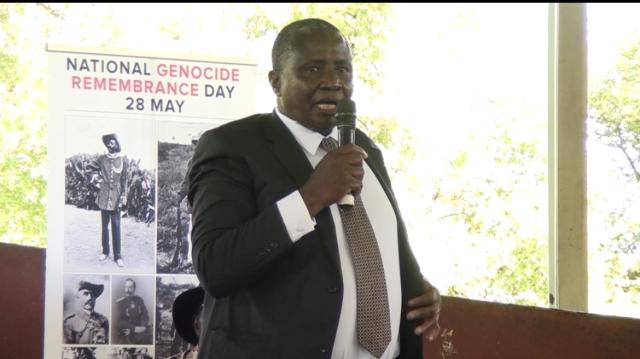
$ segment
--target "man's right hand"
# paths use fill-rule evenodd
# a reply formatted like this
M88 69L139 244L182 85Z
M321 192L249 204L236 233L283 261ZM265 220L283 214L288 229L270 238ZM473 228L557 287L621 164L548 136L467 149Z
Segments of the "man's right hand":
M348 193L358 195L362 189L362 180L364 175L363 162L368 155L361 147L352 144L342 146L329 152L325 156L318 164L310 177L307 181L300 189L300 193L312 217L314 216L324 208L339 201L342 197Z

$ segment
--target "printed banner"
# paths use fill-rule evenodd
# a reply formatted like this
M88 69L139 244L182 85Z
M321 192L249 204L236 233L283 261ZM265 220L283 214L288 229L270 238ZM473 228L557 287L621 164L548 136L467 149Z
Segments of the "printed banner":
M256 64L250 61L154 56L147 54L122 54L49 48L50 103L49 140L48 236L45 311L45 358L84 359L166 358L186 350L186 344L176 333L171 314L172 303L178 294L198 284L191 261L190 210L186 200L188 184L185 180L195 146L203 131L255 113Z

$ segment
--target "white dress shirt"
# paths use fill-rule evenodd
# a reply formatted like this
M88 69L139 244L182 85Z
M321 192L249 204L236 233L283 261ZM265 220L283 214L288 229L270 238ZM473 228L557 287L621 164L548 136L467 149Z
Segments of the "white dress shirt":
M397 242L397 224L395 214L383 188L365 161L364 168L363 188L360 195L375 233L383 263L389 303L391 331L391 341L381 358L390 359L399 356L399 343L398 339L401 305L401 292L398 247ZM330 210L335 225L344 291L340 316L331 359L369 359L374 358L370 353L360 346L357 340L356 325L356 288L353 264L345 237L337 204L331 204ZM296 241L306 234L315 229L315 220L311 218L299 191L295 191L276 203L292 241ZM314 169L327 152L319 146L324 137L319 133L305 127L284 115L276 109L276 113L291 132L304 151ZM330 136L336 139L338 130L334 129Z

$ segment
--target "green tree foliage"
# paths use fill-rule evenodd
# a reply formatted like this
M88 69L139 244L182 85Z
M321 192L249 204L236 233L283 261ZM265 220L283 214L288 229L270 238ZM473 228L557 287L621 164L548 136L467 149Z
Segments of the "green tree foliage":
M387 20L391 15L391 9L389 4L374 3L320 4L308 3L304 4L292 4L289 9L289 17L284 21L277 22L269 18L267 14L261 7L257 7L254 13L245 22L245 34L251 39L262 37L270 33L275 33L288 23L305 18L312 17L324 19L338 27L351 44L354 61L354 71L365 84L373 88L378 88L380 75L376 64L382 59L387 38L386 33L388 31Z
M604 238L592 238L597 241L596 254L592 255L595 263L602 262L607 303L627 303L640 304L640 263L638 256L640 249L640 222L633 198L640 183L640 39L636 39L621 50L618 62L606 78L591 86L589 101L590 124L594 127L593 132L599 142L616 150L619 156L615 161L623 164L616 173L612 173L611 178L620 178L620 186L628 187L628 199L621 202L612 208L607 207L606 213L602 213L605 206L590 202L590 216L596 220L602 216L602 221L607 230Z
M546 162L541 153L543 144L538 140L515 136L510 129L516 125L516 119L496 114L489 133L469 135L466 148L461 149L449 162L449 169L435 185L437 191L432 203L433 213L441 226L450 227L444 232L465 233L448 239L450 247L463 246L468 253L464 261L476 262L460 268L459 282L443 291L448 294L519 304L545 306L547 294L547 265L545 229L538 225L544 220L544 199L537 195L546 184ZM454 230L462 226L459 232Z
M41 63L32 56L36 47L43 47L44 44L28 41L30 31L46 33L49 29L46 21L32 21L27 24L24 19L32 18L39 19L43 18L57 20L56 15L43 5L39 6L23 4L0 4L0 55L0 214L0 241L5 242L37 246L44 246L46 242L46 172L47 168L46 86L42 78L44 71Z
M445 240L455 257L450 260L460 264L458 284L442 289L446 294L530 305L545 305L547 296L546 227L530 225L534 218L544 218L544 199L536 198L540 188L546 186L544 146L541 142L512 136L511 130L517 119L505 115L503 109L496 104L493 122L485 126L496 129L487 135L471 134L466 144L449 163L446 173L438 174L432 184L415 173L417 168L430 168L429 157L435 155L418 153L418 135L392 118L360 116L358 126L383 147L393 160L388 164L392 177L402 179L409 187L413 197L425 199L426 212L420 218L434 224L424 234L413 232L429 243ZM269 18L264 11L258 8L245 24L245 33L251 38L259 38L275 33L287 23L305 17L316 17L328 20L337 26L353 44L355 75L374 93L382 93L381 77L376 64L383 59L383 50L387 40L384 30L392 27L392 7L382 4L314 5L291 5L288 14L279 20ZM437 188L430 198L423 193L430 186ZM463 250L457 251L458 247L468 249L474 258L470 261ZM446 239L436 237L443 233L449 234ZM524 205L516 206L512 203L524 201ZM470 267L464 261L478 264ZM487 165L483 168L478 167L478 162Z
M447 294L516 303L544 305L546 296L546 227L542 228L546 203L538 195L538 187L546 185L546 162L539 142L512 136L511 129L517 119L499 112L489 115L495 121L486 126L495 130L489 135L471 134L464 147L459 149L442 171L424 178L418 168L433 168L433 154L421 153L418 145L419 135L393 118L382 116L363 116L360 110L358 126L367 132L386 151L391 177L406 181L415 197L424 199L421 220L430 222L418 237L430 245L438 241L446 241L452 260L459 264L459 283L443 290ZM96 4L86 6L83 11L70 11L84 5L0 4L0 75L0 212L0 241L28 244L44 245L46 238L46 136L47 88L45 43L68 27L64 36L54 42L90 47L139 48L140 42L111 6ZM364 93L378 101L384 100L383 76L378 69L383 57L388 31L393 28L393 6L388 4L317 4L289 4L279 18L270 18L260 5L253 6L254 12L237 14L227 26L243 23L246 37L254 43L273 35L288 22L305 17L324 18L339 27L352 44L358 94ZM228 49L216 47L222 36L203 43L194 32L213 31L200 6L186 5L176 9L176 14L168 20L154 17L144 18L145 29L157 29L143 35L155 46L170 48L175 45L183 51L216 53ZM159 183L159 201L171 201L164 195L175 192L180 165L171 161L164 161L177 170L174 179L170 173L166 183ZM452 52L462 51L469 40L464 31L447 44ZM158 214L159 221L170 223L178 219L175 209ZM159 226L158 233L160 243L173 229ZM160 160L171 155L170 151L158 153ZM425 195L426 187L434 187L433 194ZM174 19L194 19L193 23ZM443 233L446 238L435 238Z
M595 86L589 97L589 103L592 115L600 126L595 135L604 143L619 150L627 161L632 177L640 184L640 53L640 39L622 51L620 58L611 77L605 79L599 86Z
M279 20L269 18L267 13L258 5L245 22L244 32L249 39L257 39L262 38L270 34L274 35L288 23L308 17L320 18L330 22L340 29L350 43L352 51L355 76L379 99L382 91L381 82L381 75L377 65L384 59L384 47L387 42L387 35L389 27L389 21L393 16L391 5L379 3L319 4L306 3L289 5L287 16ZM415 153L411 145L414 139L409 129L401 125L396 118L365 115L359 114L358 119L358 126L379 144L387 148L398 146L397 150L401 155L400 160L390 165L392 173L402 173L406 171L407 162L414 158Z

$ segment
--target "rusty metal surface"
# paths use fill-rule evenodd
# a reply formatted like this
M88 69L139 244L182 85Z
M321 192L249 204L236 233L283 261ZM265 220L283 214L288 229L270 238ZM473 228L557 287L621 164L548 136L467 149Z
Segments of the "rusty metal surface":
M640 358L640 320L635 319L485 302L444 296L440 323L442 330L440 337L435 342L425 343L424 358L431 359L493 358L512 359L635 359ZM45 249L0 243L0 306L3 315L0 321L0 357L13 358L42 358L43 352L44 314Z
M42 358L43 352L44 314L45 250L41 248L29 247L0 243L0 310L3 316L0 322L0 358L19 358L23 359Z
M433 359L491 358L518 359L569 359L573 358L586 359L607 359L640 358L640 320L620 317L599 315L551 309L492 303L444 296L440 322L442 330L440 337L434 343L425 343L424 358Z

